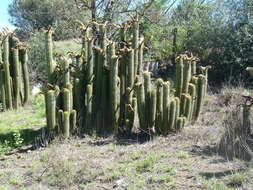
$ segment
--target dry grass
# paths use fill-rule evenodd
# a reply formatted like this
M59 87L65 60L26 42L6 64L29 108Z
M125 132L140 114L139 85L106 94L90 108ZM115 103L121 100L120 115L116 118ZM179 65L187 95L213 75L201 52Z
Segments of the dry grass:
M248 164L241 160L235 159L230 161L225 157L218 154L217 147L225 133L224 122L227 118L227 114L240 100L239 90L235 89L231 90L227 89L218 94L212 94L207 98L202 115L198 122L191 126L186 127L183 131L177 134L171 134L167 137L157 137L153 140L144 143L140 143L129 140L122 140L118 141L112 138L103 139L91 137L87 137L83 139L73 139L63 142L56 140L49 147L37 150L14 154L3 157L0 163L0 189L27 189L31 190L64 189L72 190L83 189L87 190L122 189L135 190L148 189L156 190L165 189L190 189L195 190L199 189L214 190L247 189L253 189L253 176L252 163ZM228 96L230 100L226 104ZM234 95L235 91L239 95Z

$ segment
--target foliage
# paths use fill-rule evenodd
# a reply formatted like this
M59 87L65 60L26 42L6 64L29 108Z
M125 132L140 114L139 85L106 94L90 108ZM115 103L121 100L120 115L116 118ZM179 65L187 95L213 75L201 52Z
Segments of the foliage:
M11 20L12 24L20 29L24 32L29 36L30 32L51 27L55 28L56 39L63 39L72 37L76 36L74 24L76 20L84 20L86 17L86 11L80 11L76 5L75 7L75 0L39 0L41 1L33 0L13 0L9 8L9 13L11 16Z
M45 118L44 102L44 98L42 94L40 94L32 97L33 106L28 105L23 108L20 108L16 111L9 111L1 113L0 122L0 156L7 152L24 145L31 143L34 138L40 133L40 129L45 123L44 116Z

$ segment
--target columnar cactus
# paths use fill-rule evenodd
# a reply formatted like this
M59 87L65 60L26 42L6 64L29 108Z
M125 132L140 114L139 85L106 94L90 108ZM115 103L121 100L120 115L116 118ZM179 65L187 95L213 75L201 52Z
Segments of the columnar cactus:
M163 85L163 123L162 132L163 134L167 134L169 130L169 117L170 109L169 111L170 97L170 82L165 82Z
M56 101L55 92L54 90L50 90L48 92L47 91L45 96L46 102L46 114L47 122L47 126L50 131L54 130L56 125Z
M176 64L176 94L174 94L178 97L180 97L181 94L183 89L183 84L184 68L183 59L181 58L179 59L177 59Z
M85 105L86 110L85 114L85 118L86 124L85 123L86 131L87 131L91 132L92 128L92 110L93 100L92 96L93 92L93 88L91 84L88 84L86 87Z
M117 113L119 108L117 106L117 100L118 92L117 94L118 86L117 88L118 78L118 56L115 55L115 46L113 42L111 45L111 55L110 72L110 88L111 108L112 125L112 128L115 130L117 130L118 124L118 118L116 113Z
M70 131L77 130L76 125L79 126L82 122L84 131L90 133L95 132L101 135L106 135L112 133L116 135L123 130L127 135L137 131L151 135L155 133L165 135L172 131L176 131L180 130L189 122L197 119L205 96L207 75L197 75L196 70L196 59L185 54L178 56L176 64L176 80L174 86L169 83L158 78L154 84L149 72L143 72L143 59L144 37L139 34L139 22L137 16L132 23L122 24L120 28L120 43L118 44L107 39L106 33L107 29L118 25L91 23L93 26L96 25L97 35L93 37L89 24L83 28L83 47L81 55L72 56L72 63L66 57L62 56L57 66L60 71L54 69L51 47L52 42L51 31L47 31L47 57L49 64L49 81L47 95L58 84L61 92L58 97L56 92L54 96L57 100L57 104L56 108L58 125L66 139L70 136ZM50 80L50 76L57 71L56 76L60 76L62 80L56 80L57 84ZM139 130L136 130L135 123L139 119ZM127 41L130 36L132 37L132 42ZM130 27L132 31L132 35L128 33ZM74 111L72 104L74 98ZM78 115L78 123L75 122ZM51 106L47 104L47 109ZM138 116L137 120L134 117Z
M138 67L139 53L139 23L138 16L136 16L136 17L133 21L133 38L132 47L134 50L134 78L137 74Z
M156 118L156 124L155 129L157 133L161 133L162 132L163 120L163 81L162 79L158 79L157 82L157 101Z
M184 62L184 66L183 71L184 69L183 78L182 93L188 93L188 86L191 79L192 74L191 67L191 63L190 61L186 61Z
M146 132L147 128L146 112L145 107L145 98L144 85L141 83L140 82L137 86L137 97L138 109L139 121L140 125L140 129L145 132Z
M48 76L48 81L51 85L52 84L54 80L53 77L53 73L55 69L55 65L56 66L53 60L53 48L52 33L53 33L51 29L50 29L45 32L45 37L46 45L45 43L46 55L46 61L48 65L48 72L47 70Z
M30 96L30 90L29 85L30 87L29 80L28 63L28 56L27 47L24 46L19 49L20 62L22 67L22 73L24 88L24 98L23 103L26 104L28 103Z
M171 132L174 128L175 130L175 125L177 117L176 119L176 111L177 107L176 109L177 104L175 98L173 98L170 102L170 108L169 117L168 128Z
M12 51L13 54L12 58L13 56L14 69L13 86L13 95L14 93L13 98L14 96L13 100L13 104L15 109L17 109L19 107L20 103L20 89L21 91L20 82L21 79L20 74L20 69L19 54L19 50L15 48L13 48Z
M4 37L3 44L3 65L5 80L6 99L6 107L7 109L11 109L13 108L12 97L12 91L11 80L9 64L9 37L8 35Z
M198 84L197 91L197 97L195 115L195 120L197 120L200 114L200 111L204 100L205 88L206 83L206 79L204 75L199 75L198 80L197 86Z

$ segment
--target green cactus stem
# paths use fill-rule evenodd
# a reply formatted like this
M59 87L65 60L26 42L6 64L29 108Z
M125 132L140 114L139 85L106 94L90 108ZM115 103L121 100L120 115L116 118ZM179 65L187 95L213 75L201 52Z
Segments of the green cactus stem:
M151 99L151 73L149 72L145 72L143 73L144 79L144 83L145 99L145 106L146 104L145 112L146 112L145 114L147 119L149 118L150 114L149 111L150 113L150 109L151 103L150 105ZM150 127L150 123L148 119L147 125L147 127Z
M45 97L46 103L46 114L47 122L47 126L49 130L49 131L53 131L55 129L56 123L56 101L55 92L54 90L50 90L46 93Z
M180 97L183 89L183 81L184 69L183 58L180 57L180 58L176 60L176 82L175 87L176 85L176 91L175 96Z
M184 62L184 66L183 71L184 69L183 78L183 82L182 93L188 93L188 86L191 79L192 74L191 67L191 62L186 60Z
M188 118L187 116L188 120L192 120L194 109L195 104L196 100L196 88L194 84L190 83L189 86L189 93L191 97L192 101L191 102L191 106L190 117Z
M98 57L98 51L95 49L93 49L93 44L94 40L91 38L89 38L88 41L86 52L87 52L86 65L87 65L86 68L86 80L87 84L91 84L93 80L94 64L94 57Z
M203 75L199 75L198 80L197 94L196 109L195 118L193 119L197 120L199 117L202 105L203 105L205 90L205 84L206 84L205 80L205 76Z
M184 115L187 119L189 122L191 118L192 104L192 97L188 94L186 94L185 99L185 110Z
M92 96L93 92L93 88L91 84L88 84L86 87L85 105L86 110L85 117L86 124L85 125L85 129L89 132L91 132L92 126L92 110L93 100Z
M117 99L118 93L117 95L118 86L117 88L118 78L118 56L115 55L114 50L114 44L112 44L112 54L110 60L111 58L110 69L110 88L111 108L112 127L114 129L116 129L118 126L118 118L115 116L117 115L116 113L118 110L117 103Z
M143 57L144 43L144 37L143 34L140 38L139 46L138 59L138 67L137 74L139 75L143 73Z
M191 82L194 86L195 84L195 98L193 100L193 105L191 106L193 106L192 110L193 108L192 115L192 120L195 121L196 111L197 107L198 93L198 76L193 76L191 80Z
M176 127L177 132L178 131L182 129L184 124L184 120L183 117L179 117L177 118Z
M15 48L16 49L12 49L14 69L13 86L13 92L14 90L13 99L13 105L16 110L19 107L20 103L20 89L21 91L20 84L20 79L21 81L20 74L20 67L19 63L20 65L19 58L19 50Z
M73 91L74 95L74 110L75 108L77 112L80 112L82 108L82 86L79 78L75 78L74 81L74 91L73 89L74 93Z
M150 109L149 114L150 112L149 119L149 127L151 131L151 128L154 132L155 130L156 114L157 104L157 94L156 89L153 89L151 92L150 107Z
M156 118L156 122L155 131L160 134L162 133L163 121L163 80L161 79L157 79L156 83L157 89L157 101Z
M3 66L5 79L5 83L6 99L6 107L7 109L11 109L13 108L12 97L12 89L10 73L9 64L9 36L5 36L4 40L3 41Z
M63 136L65 139L69 138L70 134L70 112L68 111L64 111L63 116L63 123L62 121L63 125Z
M62 56L61 59L61 60L63 67L63 74L64 72L63 77L63 88L68 88L68 86L70 83L70 75L69 66L69 62L66 57Z
M57 121L58 127L57 132L58 134L63 133L63 112L64 114L63 110L59 109L61 110L58 110L57 115Z
M165 82L163 85L163 123L162 132L165 136L168 132L169 130L168 126L169 128L169 113L170 97L170 82Z
M196 67L197 69L196 65L196 61L194 59L191 63L192 73L192 75L196 75L197 73L197 72L196 69L197 71Z
M138 16L136 16L136 17L133 21L133 38L132 47L134 50L134 79L137 74L138 67L139 63L138 62L139 46L139 23Z
M170 102L170 106L169 119L168 127L169 131L173 131L171 130L175 129L176 119L176 101L174 97Z
M6 103L5 90L4 75L4 71L0 69L0 92L1 98L2 108L4 112L6 109ZM1 68L1 64L0 66Z
M24 88L24 98L23 103L26 104L27 104L30 98L30 90L29 85L30 87L29 80L28 63L28 54L27 49L28 48L24 47L19 50L20 60L22 68L22 72Z
M184 115L185 109L185 102L186 104L185 99L186 94L184 93L182 93L180 99L180 111L179 116Z
M77 114L76 110L71 110L70 115L70 131L72 131L73 132L76 126L77 118Z
M70 112L71 108L71 101L70 94L70 90L66 88L64 88L63 91L63 110L66 111Z
M174 99L176 103L176 109L175 118L176 116L175 121L176 121L179 116L180 118L180 99L177 97L174 98Z
M135 78L134 71L134 65L135 67L134 56L135 56L134 51L133 49L130 49L128 50L129 62L127 66L127 86L131 88L133 88Z
M52 34L52 30L50 29L46 31L45 35L46 47L45 46L46 52L46 59L48 66L48 80L50 84L53 84L54 82L53 75L54 69L55 71L55 66L56 66L53 60L53 45Z
M148 132L146 131L147 129L145 114L146 116L145 104L145 98L144 85L142 83L138 83L140 84L137 84L137 96L138 112L140 128L142 132Z

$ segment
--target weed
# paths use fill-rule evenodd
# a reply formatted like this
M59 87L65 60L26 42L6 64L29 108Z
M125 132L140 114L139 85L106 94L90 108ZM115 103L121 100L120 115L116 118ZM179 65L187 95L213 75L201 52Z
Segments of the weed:
M15 185L19 185L22 181L21 177L19 176L13 176L15 177L11 177L9 180L9 184Z
M248 181L248 179L246 175L247 174L240 173L236 173L232 175L229 177L228 185L231 186L241 186L243 183Z
M204 180L203 185L202 183L202 188L206 189L207 190L234 190L231 188L227 187L225 183L224 182L220 182L216 180L212 180L214 179L210 180Z
M136 171L141 172L145 171L149 171L155 162L157 158L155 154L153 153L151 154L149 154L147 158L143 160L140 160L136 161Z
M189 158L189 154L187 152L181 151L180 151L177 156L179 159L185 159Z

